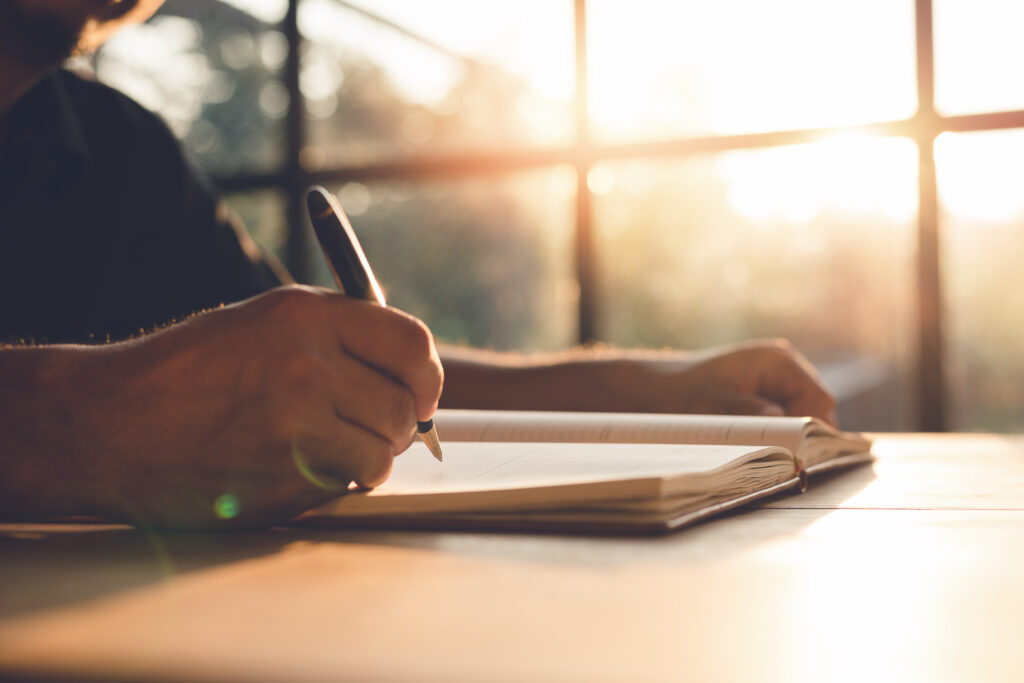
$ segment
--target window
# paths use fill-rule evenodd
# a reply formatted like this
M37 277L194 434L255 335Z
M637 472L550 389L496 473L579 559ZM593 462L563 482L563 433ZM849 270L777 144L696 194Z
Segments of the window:
M1017 348L1016 265L1024 255L1024 209L1019 198L1024 107L1020 44L1012 30L1024 16L1015 2L935 0L659 2L655 0L525 0L511 4L460 0L170 0L148 24L117 36L94 60L98 74L163 114L268 249L277 251L300 280L329 284L301 210L305 187L326 184L346 205L392 302L425 319L442 340L501 348L550 349L587 341L695 348L758 336L788 336L817 363L842 400L843 423L854 429L1018 429L1024 425L1024 356Z
M1024 193L1024 129L1003 131L942 133L937 140L936 151L943 243L942 259L948 336L948 374L951 392L953 428L1015 431L1021 428L1024 400L1024 355L1020 337L1024 326L1024 310L1016 300L1021 287L1020 269L1024 259Z

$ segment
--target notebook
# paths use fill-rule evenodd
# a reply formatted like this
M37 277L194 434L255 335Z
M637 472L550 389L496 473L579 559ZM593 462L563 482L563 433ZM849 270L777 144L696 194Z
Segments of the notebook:
M444 463L436 463L421 442L396 458L391 478L374 490L350 493L301 517L303 524L356 527L624 533L656 533L674 530L766 496L805 489L808 475L871 460L871 441L859 434L839 431L813 418L501 411L440 411L433 419L444 446Z

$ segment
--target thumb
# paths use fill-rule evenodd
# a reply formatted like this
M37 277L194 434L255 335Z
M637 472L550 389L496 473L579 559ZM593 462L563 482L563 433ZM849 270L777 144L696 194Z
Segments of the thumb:
M787 413L782 406L770 400L758 396L733 394L721 397L720 410L722 414L763 416L783 416Z

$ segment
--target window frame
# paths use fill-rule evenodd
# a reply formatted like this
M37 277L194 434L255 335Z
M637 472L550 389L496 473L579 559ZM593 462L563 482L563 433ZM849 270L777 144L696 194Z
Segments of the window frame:
M601 304L596 295L598 279L592 220L593 197L587 185L588 172L595 164L615 159L681 157L731 150L764 148L816 141L829 134L855 131L886 137L906 137L916 141L919 151L919 206L916 242L915 382L916 430L945 431L950 427L948 386L944 372L941 241L934 149L935 140L940 133L1024 128L1024 110L947 116L937 113L934 98L933 0L915 0L916 84L919 107L911 118L862 125L815 128L732 135L690 137L632 144L598 144L592 139L587 103L587 0L564 0L574 2L575 81L574 108L576 135L572 144L555 148L487 151L476 153L414 156L384 163L331 167L311 172L304 169L299 160L306 141L304 105L299 84L302 38L298 26L298 0L290 0L281 28L287 40L288 52L283 77L290 99L286 117L286 147L284 164L277 172L214 177L220 189L231 193L273 188L285 193L288 231L284 258L298 281L308 281L311 272L309 235L304 210L304 194L309 185L447 176L493 174L570 164L576 169L575 271L579 285L577 324L579 343L600 341ZM342 0L335 2L389 25L394 23Z

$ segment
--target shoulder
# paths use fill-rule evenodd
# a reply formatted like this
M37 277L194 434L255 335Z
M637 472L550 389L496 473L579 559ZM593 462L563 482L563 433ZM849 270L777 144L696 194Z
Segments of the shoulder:
M113 154L120 157L125 156L155 155L165 161L181 159L182 153L179 142L161 117L147 109L127 95L105 84L70 71L60 70L54 75L77 117L93 153L103 156Z
M163 120L127 95L99 81L68 70L56 71L53 76L68 98L71 105L82 118L91 121L102 118L108 121L112 126L117 125L126 126L130 129L138 128L160 130L172 135Z

